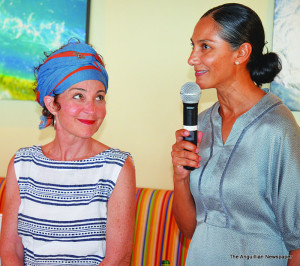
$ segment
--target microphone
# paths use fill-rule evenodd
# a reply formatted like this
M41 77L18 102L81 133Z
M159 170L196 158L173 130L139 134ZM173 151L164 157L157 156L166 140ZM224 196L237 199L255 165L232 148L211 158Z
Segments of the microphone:
M197 125L198 117L198 103L200 99L201 92L200 88L196 83L192 82L186 82L182 87L180 92L181 98L183 102L183 128L189 131L190 131L190 135L188 137L184 137L184 140L188 141L196 145L197 145L197 133L198 129ZM193 170L196 168L188 166L184 166L185 169L189 170Z

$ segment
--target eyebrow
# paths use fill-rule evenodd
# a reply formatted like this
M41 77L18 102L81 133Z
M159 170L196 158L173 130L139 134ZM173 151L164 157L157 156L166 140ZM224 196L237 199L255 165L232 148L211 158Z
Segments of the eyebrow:
M77 90L81 91L85 91L86 93L86 89L80 88L79 88L73 87L75 88L70 88L69 91ZM105 94L105 90L99 90L95 93L99 93L104 92Z
M211 43L214 41L207 39L200 39L202 40L197 40L196 43L203 43L206 42ZM190 39L193 44L195 43L193 41L191 37Z

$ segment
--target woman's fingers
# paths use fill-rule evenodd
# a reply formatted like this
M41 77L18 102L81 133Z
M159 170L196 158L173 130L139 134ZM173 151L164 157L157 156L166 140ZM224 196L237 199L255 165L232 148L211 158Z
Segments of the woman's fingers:
M171 151L173 165L175 174L186 176L189 171L183 168L183 166L188 166L192 167L197 168L200 166L201 157L198 154L199 149L198 148L200 143L202 139L202 132L199 132L197 137L198 139L199 144L197 146L190 142L184 140L184 137L186 137L190 134L189 131L183 129L179 129L181 130L176 131L175 135L176 137L176 142L172 147L172 153Z
M201 159L201 157L196 153L185 150L181 150L179 151L173 151L171 152L172 158L172 162L175 167L182 166L189 166L197 168L200 166L199 163Z
M180 150L184 149L189 151L193 151L196 152L196 148L197 148L194 144L188 141L184 141L184 137L185 137L189 136L190 132L189 131L184 129L179 129L181 130L177 130L175 134L176 139L176 143L173 145L172 149L175 150Z

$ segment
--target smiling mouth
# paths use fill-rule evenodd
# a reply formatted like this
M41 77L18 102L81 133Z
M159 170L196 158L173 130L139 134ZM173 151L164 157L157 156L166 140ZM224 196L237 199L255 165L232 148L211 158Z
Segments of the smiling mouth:
M91 125L95 123L97 121L93 120L79 119L77 120L84 124L89 125Z
M205 74L206 72L207 74L207 70L202 70L204 71L195 71L195 76L201 76Z

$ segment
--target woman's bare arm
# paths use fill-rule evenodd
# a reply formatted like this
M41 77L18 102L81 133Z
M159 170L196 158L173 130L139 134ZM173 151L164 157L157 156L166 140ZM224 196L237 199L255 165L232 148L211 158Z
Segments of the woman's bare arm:
M0 247L1 265L4 266L8 265L9 266L13 265L16 266L20 265L24 265L24 251L21 239L18 234L18 212L21 200L20 199L19 187L17 181L14 168L14 156L9 163L7 175L6 180L6 188L4 208L3 215L1 232Z
M134 237L135 220L136 192L136 188L135 171L133 163L130 157L128 157L121 171L114 189L108 202L107 219L106 251L106 257L100 264L101 266L108 265L130 265L133 245Z
M190 175L190 171L184 169L184 166L189 166L197 168L200 166L200 162L201 158L198 154L198 148L200 143L202 139L202 132L198 132L198 147L191 143L183 140L189 134L187 130L181 129L176 132L176 142L172 148L172 160L174 173L173 176L174 187L173 210L174 216L178 226L181 232L188 238L192 238L194 232L196 227L196 210L194 200L190 191L189 181Z

